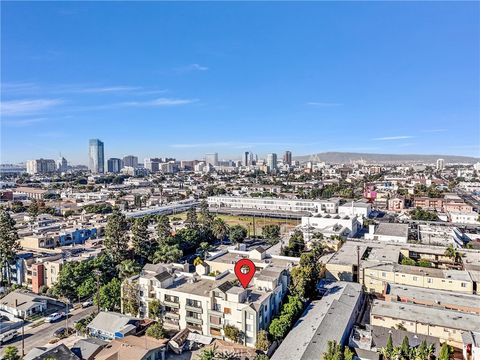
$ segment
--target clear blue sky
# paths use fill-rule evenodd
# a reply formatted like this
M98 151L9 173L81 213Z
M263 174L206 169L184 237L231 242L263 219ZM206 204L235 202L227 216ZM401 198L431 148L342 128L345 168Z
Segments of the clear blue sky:
M178 159L202 158L205 152L219 152L219 158L240 158L241 151L250 150L260 155L289 149L296 155L325 151L341 151L383 153L429 153L479 156L480 130L479 2L397 2L281 3L93 2L1 2L2 162L16 162L39 157L56 158L60 151L71 163L87 163L88 138L101 138L105 143L106 157L119 157L131 153L143 158L149 156L172 156Z

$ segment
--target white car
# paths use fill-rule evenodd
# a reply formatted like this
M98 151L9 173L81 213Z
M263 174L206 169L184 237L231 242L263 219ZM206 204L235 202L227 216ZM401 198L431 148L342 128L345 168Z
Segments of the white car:
M45 318L45 322L51 323L56 321L62 318L65 314L63 313L53 313Z
M1 334L0 335L0 344L2 344L7 342L13 339L18 333L16 330L11 330Z
M93 301L91 300L87 300L89 301L86 301L82 303L82 307L85 308L93 305Z

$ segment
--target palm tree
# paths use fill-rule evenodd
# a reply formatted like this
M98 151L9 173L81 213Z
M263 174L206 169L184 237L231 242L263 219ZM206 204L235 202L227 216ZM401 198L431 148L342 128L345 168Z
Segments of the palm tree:
M141 269L139 264L132 260L123 260L118 266L117 264L117 269L119 272L119 276L122 280L123 279L127 278L139 273Z
M153 263L157 264L158 263L172 263L177 261L181 258L183 254L182 250L178 248L178 246L161 245L155 253L154 252L153 259Z
M215 218L213 222L212 229L212 231L215 237L216 238L223 243L223 241L227 235L228 233L228 226L223 219L219 218Z
M461 260L462 254L452 245L454 244L450 244L445 251L444 255L448 257L454 261L454 263L459 263Z

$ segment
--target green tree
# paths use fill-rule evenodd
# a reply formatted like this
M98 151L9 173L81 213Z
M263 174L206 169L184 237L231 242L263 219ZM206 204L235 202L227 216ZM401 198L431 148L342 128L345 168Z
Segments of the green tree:
M222 242L226 237L229 231L229 227L228 226L223 219L219 218L215 218L212 225L212 232L216 239Z
M201 257L198 256L194 259L193 264L195 266L197 266L203 263L203 261Z
M211 229L213 224L214 218L214 216L210 213L207 201L205 199L203 200L202 200L200 204L199 211L198 222L201 227L205 229Z
M263 226L262 229L262 234L265 239L270 243L277 243L280 238L280 226L275 224L268 224L270 225Z
M403 257L401 261L401 264L404 265L415 266L416 264L415 260L414 260L409 257Z
M433 267L432 263L429 261L425 259L421 259L417 262L417 266L422 267L426 267L428 268Z
M264 354L256 354L253 360L269 360L269 359L268 355Z
M268 333L264 330L260 330L257 335L255 346L256 349L264 352L268 351L271 345L271 343L268 337Z
M157 218L157 222L156 229L158 238L158 242L160 245L168 243L168 239L171 237L172 231L169 218L166 215L162 215Z
M291 236L289 240L289 245L283 249L283 253L285 256L289 256L300 257L300 255L305 249L305 244L303 234L300 230L295 230L293 234Z
M319 243L315 242L312 246L312 250L307 253L303 253L300 258L299 266L295 267L291 270L291 281L290 290L292 294L296 295L301 299L305 300L314 297L316 293L316 287L319 280L320 280L323 269L323 266L319 260L323 253L323 248Z
M444 342L441 347L438 357L438 360L448 360L452 358L453 352L454 352L452 347L450 346L445 342Z
M156 322L147 329L146 334L146 335L154 338L158 340L166 337L166 332L164 329L162 324L158 322Z
M242 341L243 337L242 333L241 332L238 328L232 325L225 325L224 330L225 336L229 339L235 342L239 343Z
M198 225L198 222L197 215L195 207L191 207L187 212L185 223L186 227L190 229L197 229Z
M128 246L128 238L127 234L128 226L127 220L124 214L116 207L108 218L106 227L105 232L105 238L104 243L106 252L112 259L115 264L119 264L123 260L125 259Z
M289 316L281 315L280 317L274 318L271 322L269 326L269 332L276 340L282 339L286 336L289 330L290 326Z
M123 282L122 287L122 299L123 311L125 314L129 314L133 316L138 316L140 303L138 296L139 290L137 285L135 282L131 282L127 280Z
M401 352L401 356L405 359L409 359L410 355L410 348L408 336L405 336L402 341L401 348L400 347Z
M153 263L157 264L158 263L170 263L177 262L183 255L183 253L181 249L176 245L168 246L170 245L161 245L156 251L153 256Z
M1 209L0 212L0 271L2 278L2 284L4 281L3 277L5 273L7 277L7 282L10 286L11 282L11 273L9 264L14 260L17 253L21 248L19 243L19 239L17 231L15 227L15 222L7 211Z
M241 225L237 224L230 227L229 232L229 239L234 243L242 243L245 239L247 236L247 229Z
M212 250L212 246L210 246L208 242L203 242L199 244L201 245L200 246L197 250L198 252L204 260L208 257L208 253Z
M31 219L30 221L32 225L36 220L40 212L40 208L38 203L36 199L33 199L30 204L28 208L28 213Z
M6 347L3 353L3 360L20 360L21 358L19 354L18 353L18 349L14 346L11 345Z
M124 279L140 273L141 269L141 267L138 263L133 260L127 259L128 260L123 260L117 267L120 279Z
M354 354L349 347L345 347L344 352L344 360L353 360Z
M199 357L200 360L216 360L218 353L216 344L211 347L207 347L202 350Z
M382 348L381 349L380 351L383 356L385 360L391 359L393 354L394 348L393 343L392 336L390 333L389 336L387 340L386 346Z
M162 306L161 302L157 299L154 299L148 303L148 317L152 319L157 319L161 317L162 311Z
M114 311L120 308L121 287L121 283L119 279L113 278L110 282L100 287L99 294L99 300L95 296L94 301L96 305L98 305L102 309L109 311Z
M151 256L152 250L152 245L151 241L149 237L148 228L148 221L144 218L139 218L134 220L131 231L132 231L132 241L133 251L135 255L139 258L142 264Z

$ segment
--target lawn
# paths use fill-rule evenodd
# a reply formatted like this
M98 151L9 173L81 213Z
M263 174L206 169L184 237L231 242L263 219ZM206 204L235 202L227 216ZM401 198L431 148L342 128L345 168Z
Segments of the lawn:
M282 235L286 233L294 227L299 224L300 220L292 219L284 219L264 217L255 217L255 230L256 235L261 235L262 229L263 226L272 224L279 225L281 230ZM219 214L215 216L217 216L225 221L229 225L236 225L238 224L243 226L249 230L249 234L253 236L253 216L242 216ZM168 216L172 219L173 217L178 218L185 220L186 216L186 212Z

